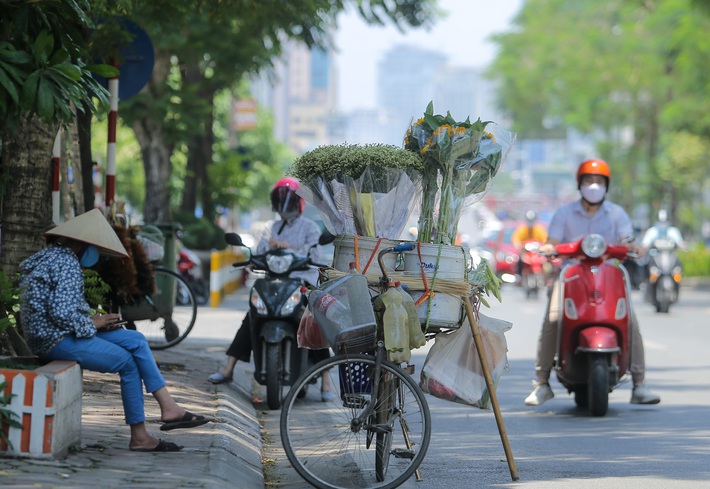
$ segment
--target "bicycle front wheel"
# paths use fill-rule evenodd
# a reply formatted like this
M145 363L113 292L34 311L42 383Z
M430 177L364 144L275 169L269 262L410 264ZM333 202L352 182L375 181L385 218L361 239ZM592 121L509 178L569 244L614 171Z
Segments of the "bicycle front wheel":
M354 354L336 356L318 363L302 376L290 390L282 406L280 425L281 438L286 455L294 468L309 484L322 489L374 488L385 489L397 487L406 481L420 465L427 451L431 434L431 420L428 406L421 390L414 380L397 366L388 362L382 362L379 384L385 380L389 387L377 394L379 399L373 399L375 356ZM304 399L298 399L298 393L321 376L328 376L336 401L321 402L319 393L306 395ZM359 416L373 404L377 407L358 424ZM387 406L387 413L382 413L381 406Z
M132 322L136 330L144 334L151 349L160 350L174 346L183 340L190 332L196 322L197 306L194 294L185 280L178 273L157 267L154 271L157 291L156 295L150 299L154 312L149 319L133 320Z

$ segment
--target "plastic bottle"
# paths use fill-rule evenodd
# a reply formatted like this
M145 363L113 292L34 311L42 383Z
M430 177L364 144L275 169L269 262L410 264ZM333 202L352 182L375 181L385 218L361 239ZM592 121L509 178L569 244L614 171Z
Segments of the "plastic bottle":
M409 337L409 345L410 349L415 349L425 345L426 343L426 338L422 331L420 322L414 301L410 294L402 288L401 283L402 282L396 281L395 286L402 296L402 303L407 313L407 321Z
M305 294L308 300L309 306L317 322L332 344L337 333L352 326L352 322L349 308L341 301L334 296L324 291L317 289L309 289L302 285L301 292Z
M387 289L381 297L384 308L383 318L384 338L385 346L390 354L390 360L394 363L410 362L411 357L411 351L409 347L409 329L407 324L408 320L407 312L402 302L403 298L401 293L396 288L391 281Z
M348 274L360 274L357 269L357 265L356 262L352 261L354 262L349 262L349 269Z

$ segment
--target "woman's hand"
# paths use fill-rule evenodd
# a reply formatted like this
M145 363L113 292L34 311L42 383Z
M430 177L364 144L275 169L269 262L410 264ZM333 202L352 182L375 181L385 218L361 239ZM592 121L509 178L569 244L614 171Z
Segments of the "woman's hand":
M92 320L97 330L108 330L113 329L113 324L121 319L120 314L111 313L109 314L99 314L92 316Z
M289 247L287 242L274 239L270 239L269 241L269 245L270 249L285 249Z

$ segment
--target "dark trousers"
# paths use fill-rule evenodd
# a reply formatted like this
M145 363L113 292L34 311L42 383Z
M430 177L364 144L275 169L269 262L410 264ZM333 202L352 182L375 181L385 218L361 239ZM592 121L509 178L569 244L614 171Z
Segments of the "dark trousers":
M226 353L226 354L235 358L239 361L245 362L249 362L251 358L252 346L252 341L249 323L250 321L250 313L248 312L245 316L243 321ZM330 349L322 349L320 350L309 350L309 360L314 364L330 357Z

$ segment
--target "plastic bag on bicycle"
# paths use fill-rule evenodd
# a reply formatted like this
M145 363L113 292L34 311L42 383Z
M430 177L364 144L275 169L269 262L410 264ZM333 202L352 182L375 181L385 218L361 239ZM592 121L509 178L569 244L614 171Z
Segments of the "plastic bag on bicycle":
M442 399L478 407L482 409L490 409L490 399L479 355L476 349L469 322L465 320L461 327L450 333L436 335L435 343L428 353L421 373L420 386L424 392ZM508 369L507 356L507 344L504 333L513 326L510 322L481 315L478 322L490 372L495 387L503 371Z

